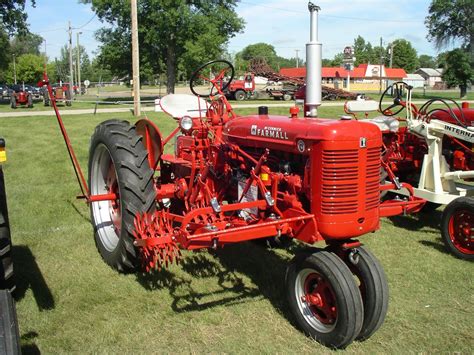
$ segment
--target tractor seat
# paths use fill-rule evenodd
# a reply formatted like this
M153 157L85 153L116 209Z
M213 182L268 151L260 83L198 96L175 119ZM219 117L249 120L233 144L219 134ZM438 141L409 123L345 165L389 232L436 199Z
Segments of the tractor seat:
M377 117L370 119L364 120L366 121L374 124L378 126L382 132L397 132L399 128L400 123L399 122L396 118L392 117L382 116L377 116Z
M159 104L162 110L169 115L174 118L180 118L184 116L188 116L195 117L205 116L208 108L208 104L203 98L192 95L184 94L170 94L162 97Z

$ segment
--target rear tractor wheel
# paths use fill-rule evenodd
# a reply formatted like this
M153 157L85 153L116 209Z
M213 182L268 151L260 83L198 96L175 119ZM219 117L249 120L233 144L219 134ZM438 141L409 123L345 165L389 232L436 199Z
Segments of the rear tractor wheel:
M350 344L360 333L363 321L363 306L361 296L351 272L341 259L334 254L327 251L320 251L312 254L308 252L297 255L289 265L286 275L286 282L289 304L298 324L305 333L322 344L334 348L343 348Z
M242 90L237 90L234 94L235 100L237 101L241 101L245 100L246 95L244 91Z
M467 197L461 197L454 200L447 205L443 212L441 224L442 228L442 237L447 249L457 257L461 259L470 260L474 260L474 199Z
M137 214L152 213L156 210L153 178L153 171L148 164L148 154L142 142L142 137L136 133L135 127L124 121L112 120L101 123L96 128L91 140L89 163L89 185L91 195L115 193L116 197L114 201L102 201L90 203L91 219L94 228L96 245L98 250L105 262L120 272L128 272L136 270L140 265L138 251L133 243L135 239L133 233L135 218Z

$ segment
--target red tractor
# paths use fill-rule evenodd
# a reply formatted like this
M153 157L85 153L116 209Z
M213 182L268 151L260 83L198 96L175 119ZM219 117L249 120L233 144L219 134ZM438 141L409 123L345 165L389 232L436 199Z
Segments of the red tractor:
M54 97L55 102L63 102L67 106L72 106L72 100L70 88L70 83L59 83L52 85L52 93ZM50 106L51 100L45 85L43 88L43 100L44 106Z
M229 85L225 85L225 91L223 91L228 99L234 99L240 101L247 99L256 99L257 95L254 77L254 74L250 73L245 75L243 80L235 80L231 81Z
M380 204L380 179L382 138L378 127L366 122L301 118L293 107L290 116L270 116L264 107L255 115L237 118L218 83L227 75L233 78L234 69L228 61L214 61L204 65L195 72L189 84L194 95L167 95L161 101L162 110L176 119L177 128L165 139L156 125L147 119L141 119L134 126L125 121L109 120L99 125L92 136L90 149L88 198L97 247L105 263L122 272L159 268L179 258L181 249L221 248L227 244L277 236L286 236L308 244L325 241L326 249L309 248L297 254L288 267L286 278L289 303L298 323L305 332L320 342L331 347L345 347L354 339L367 339L382 325L387 310L388 290L386 278L380 263L356 238L379 229L379 217L418 210L423 204L413 198ZM219 73L212 79L207 79L212 85L211 93L198 93L196 83L211 71ZM173 141L175 154L164 154L165 146Z
M233 243L286 236L309 246L296 254L286 271L286 286L289 305L300 328L314 339L329 347L343 348L356 339L368 339L383 323L388 307L388 284L379 260L356 238L379 229L380 217L416 211L425 203L413 197L380 203L381 190L396 189L395 184L380 185L382 137L379 128L371 123L352 120L331 120L314 118L317 103L310 102L310 117L298 117L298 108L292 107L288 116L269 115L266 107L260 107L258 114L238 117L223 94L234 76L234 68L228 61L216 60L202 66L191 76L190 89L194 95L167 95L159 101L162 109L176 120L177 126L167 137L163 136L158 126L148 119L140 119L134 124L117 120L109 120L99 124L91 138L87 184L71 146L49 85L48 90L85 199L89 203L97 248L105 262L120 272L161 269L182 256L180 250L218 249ZM210 84L210 90L198 92L203 80ZM318 8L310 3L309 8L313 19ZM174 154L165 153L166 145L173 145ZM325 242L325 248L310 247L317 242ZM224 87L220 83L230 77ZM406 189L411 190L410 185L402 184Z
M16 109L19 105L23 105L27 107L28 108L32 108L33 106L33 97L31 93L25 90L24 86L22 85L14 85L11 87L12 91L10 98L10 104L11 108Z
M427 200L424 210L433 210L442 205L447 205L442 215L441 224L442 237L448 251L461 259L474 260L474 188L472 184L474 177L474 111L466 102L461 106L451 99L430 99L420 107L416 107L411 101L412 87L403 82L396 82L385 90L378 104L370 100L348 101L345 108L347 113L352 113L377 110L385 116L369 120L381 128L384 143L383 156L384 175L392 181L404 181L414 186L414 195ZM407 194L406 190L399 187L394 192L401 194ZM395 117L406 108L406 118ZM382 103L387 96L393 100L389 105Z

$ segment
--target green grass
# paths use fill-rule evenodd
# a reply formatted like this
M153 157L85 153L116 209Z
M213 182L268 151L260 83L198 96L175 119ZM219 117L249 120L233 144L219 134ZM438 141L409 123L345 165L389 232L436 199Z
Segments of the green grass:
M88 209L84 202L75 198L79 192L57 124L52 117L32 117L25 118L0 118L0 135L6 138L8 159L5 170L18 288L17 308L23 352L66 353L327 353L331 351L307 338L295 328L286 301L283 283L286 265L295 250L267 250L249 243L237 244L215 252L185 252L184 262L161 273L122 275L115 272L102 261L94 245ZM346 351L350 353L469 353L473 350L472 328L474 293L473 275L474 263L459 260L444 252L438 229L441 213L437 210L434 214L383 219L380 231L362 238L363 242L377 255L386 271L390 288L390 303L387 318L381 329L368 341L352 343ZM99 122L113 117L134 120L129 114L64 116L64 120L82 165L86 169L90 135ZM149 113L150 117L167 133L176 123L162 114ZM326 118L341 115L341 107L320 109L320 114ZM270 109L271 113L287 113L288 109ZM257 109L245 109L239 113L254 113Z

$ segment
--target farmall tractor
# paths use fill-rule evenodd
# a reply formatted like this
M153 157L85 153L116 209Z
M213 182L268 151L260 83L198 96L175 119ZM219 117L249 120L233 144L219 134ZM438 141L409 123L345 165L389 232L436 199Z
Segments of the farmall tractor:
M10 107L14 109L15 109L20 105L25 106L28 108L32 108L33 106L33 95L25 89L23 85L13 85L12 90L12 92L10 98Z
M474 176L474 109L469 108L468 103L463 103L461 108L455 101L448 99L431 99L418 108L412 101L412 87L403 82L396 82L385 90L379 103L368 100L348 101L344 110L350 114L377 110L385 116L369 120L380 127L383 134L384 149L383 154L384 177L398 185L397 189L393 191L399 194L408 194L406 190L399 185L398 181L405 181L414 186L413 191L415 195L428 201L424 207L426 211L434 210L442 205L447 205L443 212L441 223L442 238L448 250L461 259L474 260L474 187L472 183ZM406 108L406 119L394 117ZM389 105L383 104L383 100L389 97L394 101Z
M362 340L369 338L383 323L388 307L388 285L382 266L372 253L358 241L357 237L376 231L380 225L380 217L419 210L424 202L411 196L405 200L380 202L381 190L395 189L395 184L380 185L382 137L379 128L371 123L352 120L329 120L316 118L321 99L321 45L317 40L317 7L310 3L311 23L311 40L307 47L308 79L307 103L309 108L306 117L298 117L298 108L292 108L288 116L270 116L264 106L257 114L240 117L235 114L224 93L234 75L234 68L229 62L222 60L212 61L200 67L191 77L190 88L195 95L168 95L161 99L162 109L176 120L176 128L165 138L155 123L147 119L141 119L133 125L125 121L109 120L98 125L91 139L87 185L58 112L49 84L48 89L84 196L89 204L97 248L105 262L120 272L159 269L181 257L180 250L217 249L228 244L272 237L285 236L307 244L308 248L297 253L286 269L286 285L289 305L300 328L314 339L329 347L343 348L355 339ZM310 247L317 242L325 242L325 248ZM173 154L164 153L167 145L172 145Z

